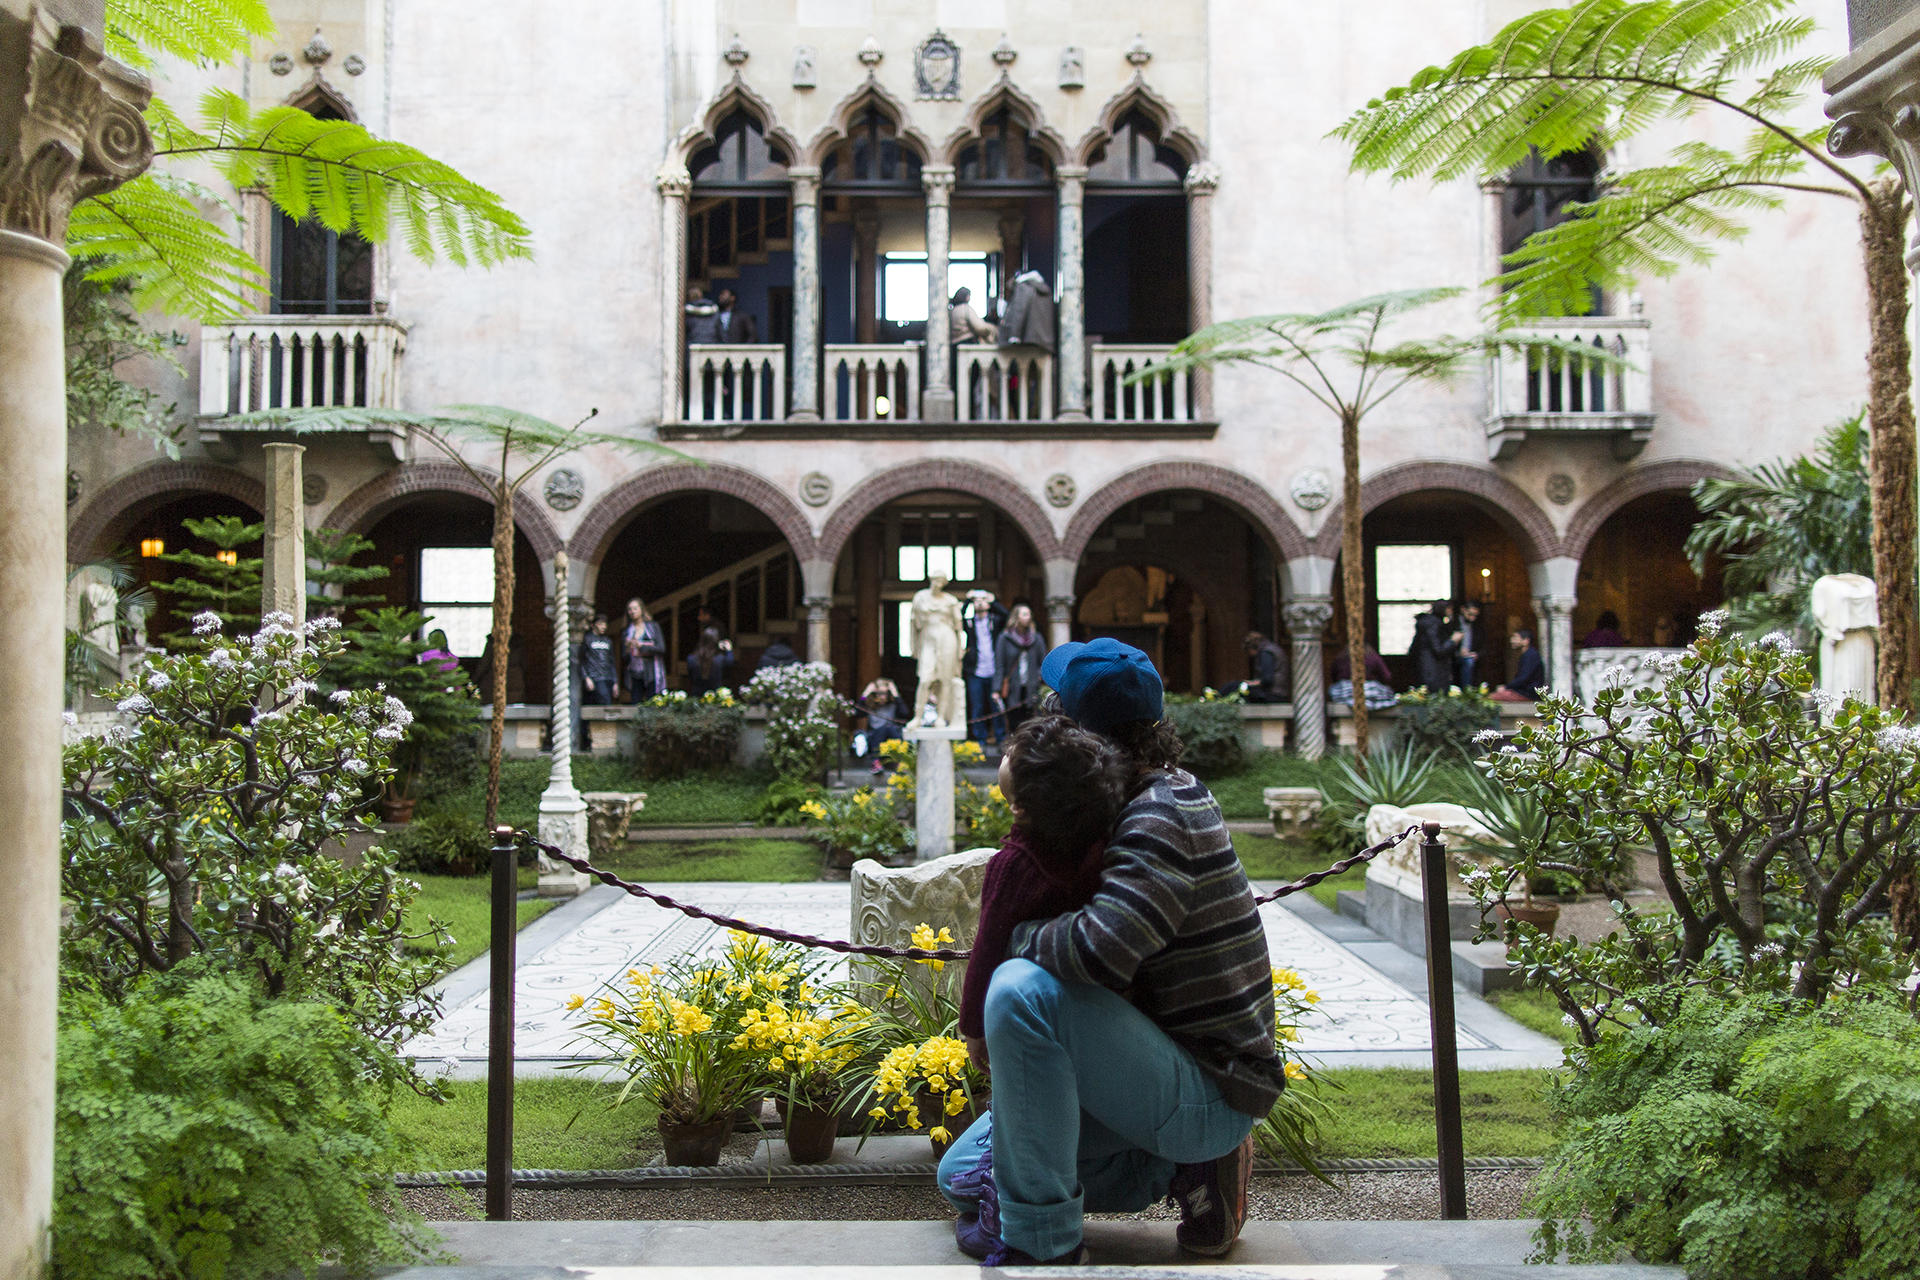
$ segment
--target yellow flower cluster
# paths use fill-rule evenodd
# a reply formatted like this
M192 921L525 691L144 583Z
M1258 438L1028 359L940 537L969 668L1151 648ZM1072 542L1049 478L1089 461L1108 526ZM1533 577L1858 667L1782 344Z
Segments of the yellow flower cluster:
M923 1100L937 1107L940 1117L953 1117L965 1111L970 1103L969 1079L972 1071L964 1042L951 1036L936 1036L920 1044L899 1046L889 1051L875 1072L875 1085L878 1104L868 1114L876 1120L886 1120L890 1112L902 1115L909 1127L919 1128L923 1122L920 1107ZM951 1141L952 1134L942 1127L931 1132L936 1141Z
M921 923L912 930L911 937L911 945L915 948L923 950L936 950L955 941L954 937L949 929L945 927L940 928L937 933L929 924ZM938 959L915 959L915 963L928 966L936 972L943 970L946 962Z
M1299 992L1298 999L1310 1005L1319 1003L1321 999L1318 993L1310 989L1307 984L1296 971L1285 968L1275 967L1272 971L1272 980L1277 997L1282 993Z
M825 821L829 817L828 812L824 805L818 800L809 800L800 805L800 811L805 815L817 821Z
M955 763L961 764L978 763L984 761L984 751L979 742L971 740L964 740L955 744L952 752Z
M912 745L903 739L889 739L881 744L878 750L881 757L893 760L905 759L911 757L913 753Z

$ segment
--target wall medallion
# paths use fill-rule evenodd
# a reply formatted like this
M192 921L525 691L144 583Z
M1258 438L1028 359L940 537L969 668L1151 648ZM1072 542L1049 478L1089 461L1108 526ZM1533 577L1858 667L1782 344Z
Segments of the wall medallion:
M798 485L799 495L807 505L817 507L825 506L831 499L833 494L833 483L830 477L818 470L804 474Z
M1330 477L1323 470L1309 469L1296 474L1290 484L1290 495L1297 506L1309 512L1317 511L1327 506L1331 499L1332 490Z
M1564 473L1553 473L1547 480L1545 489L1546 495L1555 505L1566 505L1572 501L1576 493L1576 483L1572 477Z
M544 495L546 503L555 510L568 511L577 507L583 499L585 491L584 478L579 472L571 469L559 469L549 476L544 487Z
M302 497L305 505L314 506L324 502L329 491L329 485L325 476L319 472L303 470L302 483Z
M1077 484L1069 474L1062 472L1054 474L1047 479L1045 486L1045 492L1048 502L1055 507L1064 508L1072 505L1077 496Z

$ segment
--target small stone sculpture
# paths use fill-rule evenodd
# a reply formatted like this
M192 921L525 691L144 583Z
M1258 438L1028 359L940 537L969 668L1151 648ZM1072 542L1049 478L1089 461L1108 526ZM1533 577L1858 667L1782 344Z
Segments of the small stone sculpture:
M914 722L925 725L924 713L930 702L935 707L932 727L964 724L965 700L960 668L964 622L961 601L944 590L950 581L948 575L937 573L930 576L930 585L914 595L911 605L911 644L917 661L918 685L913 706Z
M1877 592L1874 580L1858 574L1824 575L1812 585L1811 608L1820 633L1820 689L1838 698L1851 698L1869 704L1876 702Z

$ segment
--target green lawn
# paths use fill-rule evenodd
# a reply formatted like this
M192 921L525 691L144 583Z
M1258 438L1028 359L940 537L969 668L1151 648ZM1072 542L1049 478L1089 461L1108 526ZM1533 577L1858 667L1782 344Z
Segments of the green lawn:
M649 780L636 775L629 761L615 756L573 756L573 781L580 791L641 791L649 797L635 821L642 824L671 825L710 823L751 823L769 778L740 770L669 780ZM551 765L547 758L503 759L499 818L503 823L530 830L536 827L539 797L550 781ZM485 810L484 766L477 780L423 804L424 808L469 813L478 820Z
M1274 786L1319 786L1323 777L1333 765L1332 756L1316 762L1295 755L1270 750L1256 753L1249 760L1247 767L1238 773L1202 778L1220 804L1224 816L1230 819L1265 819L1269 816L1262 795L1263 788Z
M484 874L470 877L410 874L422 886L409 910L409 931L415 931L412 922L432 918L444 923L455 939L450 964L456 968L487 950L490 933L490 876ZM559 903L556 899L519 901L517 927L522 929ZM538 877L532 868L521 868L520 888L532 888Z
M639 882L753 881L758 882L805 882L819 880L823 861L821 846L808 841L767 838L632 843L614 854L603 868Z
M633 1100L615 1110L609 1107L618 1090L576 1077L529 1077L515 1080L514 1161L515 1168L588 1169L631 1168L643 1165L661 1149L655 1125L656 1112L649 1102ZM399 1095L391 1116L396 1130L410 1154L399 1171L440 1172L485 1167L486 1091L485 1081L455 1081L447 1083L448 1102L439 1104L409 1092Z
M1578 1043L1578 1037L1564 1020L1565 1014L1553 997L1546 991L1535 988L1494 992L1487 997L1489 1002L1509 1017L1534 1031L1567 1045Z
M636 824L670 826L709 823L754 823L756 810L771 778L739 771L652 782L629 775L629 782L611 789L644 791L648 798L635 820Z
M593 1169L639 1167L659 1151L652 1107L638 1100L611 1110L612 1087L583 1079L538 1077L516 1080L514 1165L518 1168ZM1323 1073L1342 1088L1328 1091L1334 1114L1324 1133L1327 1157L1433 1157L1435 1140L1430 1072L1410 1069L1346 1069ZM1545 1096L1550 1073L1541 1069L1462 1072L1463 1125L1466 1153L1471 1156L1538 1156L1553 1144ZM448 1103L437 1104L410 1094L400 1097L393 1114L396 1127L412 1151L409 1171L443 1171L478 1168L485 1162L485 1090L483 1082L451 1082Z
M1250 879L1293 880L1309 872L1324 869L1334 858L1318 847L1301 841L1286 841L1267 835L1236 833L1231 838ZM1364 885L1365 867L1361 866L1321 882L1306 891L1329 909L1336 909L1336 893L1341 889L1359 889Z

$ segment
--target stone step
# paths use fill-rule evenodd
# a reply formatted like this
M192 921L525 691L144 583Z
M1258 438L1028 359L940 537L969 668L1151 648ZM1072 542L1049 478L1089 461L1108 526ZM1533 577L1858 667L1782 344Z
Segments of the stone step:
M1009 1279L1037 1273L1010 1268L986 1274L957 1250L947 1221L459 1221L431 1223L459 1265L414 1267L395 1273L396 1280L560 1280L568 1268L591 1268L595 1280L721 1280L724 1276L777 1280L881 1280L881 1276L929 1280L976 1280L984 1275ZM1629 1264L1602 1266L1527 1266L1532 1221L1498 1219L1467 1221L1329 1221L1249 1222L1234 1252L1221 1263L1208 1264L1179 1252L1170 1222L1088 1221L1085 1238L1096 1265L1070 1274L1160 1280L1253 1280L1438 1280L1680 1280L1680 1269Z

